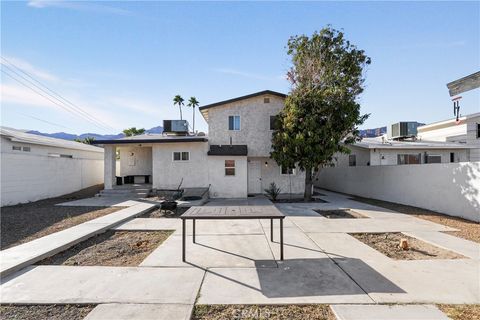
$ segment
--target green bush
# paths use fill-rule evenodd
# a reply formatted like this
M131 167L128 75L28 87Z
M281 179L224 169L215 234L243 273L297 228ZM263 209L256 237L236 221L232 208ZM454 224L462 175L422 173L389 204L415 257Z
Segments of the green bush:
M276 186L275 182L272 182L269 186L269 188L263 190L265 191L265 192L272 201L276 201L277 198L280 193L281 189L280 188Z

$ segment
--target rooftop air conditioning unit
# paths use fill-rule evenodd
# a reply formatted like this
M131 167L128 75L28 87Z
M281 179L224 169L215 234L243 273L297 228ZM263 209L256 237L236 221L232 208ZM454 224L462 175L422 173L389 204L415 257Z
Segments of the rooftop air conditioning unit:
M399 122L391 125L391 127L390 134L388 138L392 139L399 140L406 138L409 138L416 137L417 133L417 128L420 124L417 122Z
M188 122L185 120L164 120L163 123L163 132L168 133L183 134L187 134L188 132Z

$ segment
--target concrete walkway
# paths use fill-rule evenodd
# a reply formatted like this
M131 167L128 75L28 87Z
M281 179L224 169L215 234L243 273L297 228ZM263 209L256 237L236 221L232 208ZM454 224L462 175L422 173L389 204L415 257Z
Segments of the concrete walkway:
M417 320L448 320L449 318L435 306L431 305L332 305L331 308L338 320Z
M70 228L43 237L11 248L0 251L0 276L4 277L9 274L64 250L92 236L103 232L110 228L127 220L142 214L154 207L154 205L142 203L138 203L128 208L91 220Z

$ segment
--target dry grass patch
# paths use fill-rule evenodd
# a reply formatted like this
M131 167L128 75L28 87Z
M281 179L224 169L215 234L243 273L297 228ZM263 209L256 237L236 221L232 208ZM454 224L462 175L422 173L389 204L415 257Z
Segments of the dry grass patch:
M160 208L147 212L139 217L140 218L177 218L188 210L191 207L178 207L176 211L174 209L173 211L169 210L161 210Z
M446 250L427 243L416 238L410 237L402 233L352 233L351 236L373 248L390 258L397 260L417 260L440 259L461 259L465 257L452 251ZM409 249L407 250L400 248L400 241L403 239L407 240Z
M328 305L290 305L268 306L246 305L196 305L193 313L192 320L229 320L233 319L250 320L278 320L282 319L295 320L334 320L336 319Z
M2 319L31 320L63 320L67 319L72 320L79 320L84 319L87 315L96 305L2 305L0 308L0 315Z
M2 250L45 236L49 234L63 230L82 223L114 212L123 209L118 207L84 207L56 206L56 204L68 201L80 199L94 196L104 186L100 185L92 187L70 194L55 198L47 199L29 203L3 207L1 209L0 221L1 229L0 235L1 241L0 245Z
M480 320L480 304L475 305L438 305L439 309L443 312L449 317L454 320Z
M480 227L479 223L457 217L447 215L425 209L379 200L353 196L353 200L385 208L402 213L414 216L418 218L426 220L460 230L458 231L446 232L446 233L479 243L480 243Z
M349 209L343 209L341 210L314 210L314 211L327 218L332 219L345 219L364 218L369 218L353 210Z
M89 266L137 266L155 249L171 235L173 231L108 231L82 242L67 250L45 259L38 264L49 265Z

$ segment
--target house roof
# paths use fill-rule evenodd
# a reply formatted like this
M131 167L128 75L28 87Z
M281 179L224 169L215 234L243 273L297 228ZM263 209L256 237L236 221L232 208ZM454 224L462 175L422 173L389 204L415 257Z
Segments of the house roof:
M24 131L12 128L1 126L0 129L0 135L14 142L48 146L50 147L54 147L87 151L103 153L104 151L103 149L98 147L86 144L73 141L49 137L28 133Z
M264 95L271 95L279 97L284 99L288 96L286 94L270 90L264 90L258 92L238 97L218 102L206 105L199 107L199 109L206 121L207 119L208 121L208 112L205 111L209 109L220 106L238 101L239 101L256 97Z
M247 145L212 145L211 144L209 152L208 150L208 155L215 156L247 156L248 152Z
M151 134L144 134L140 135L109 140L97 140L93 143L97 145L114 144L128 144L151 143L169 143L192 142L205 142L209 139L205 136L177 136L173 135Z
M466 149L477 148L474 146L458 143L449 142L429 141L399 141L385 140L383 143L381 137L377 137L375 138L363 138L361 142L353 144L353 146L362 148L371 149Z

